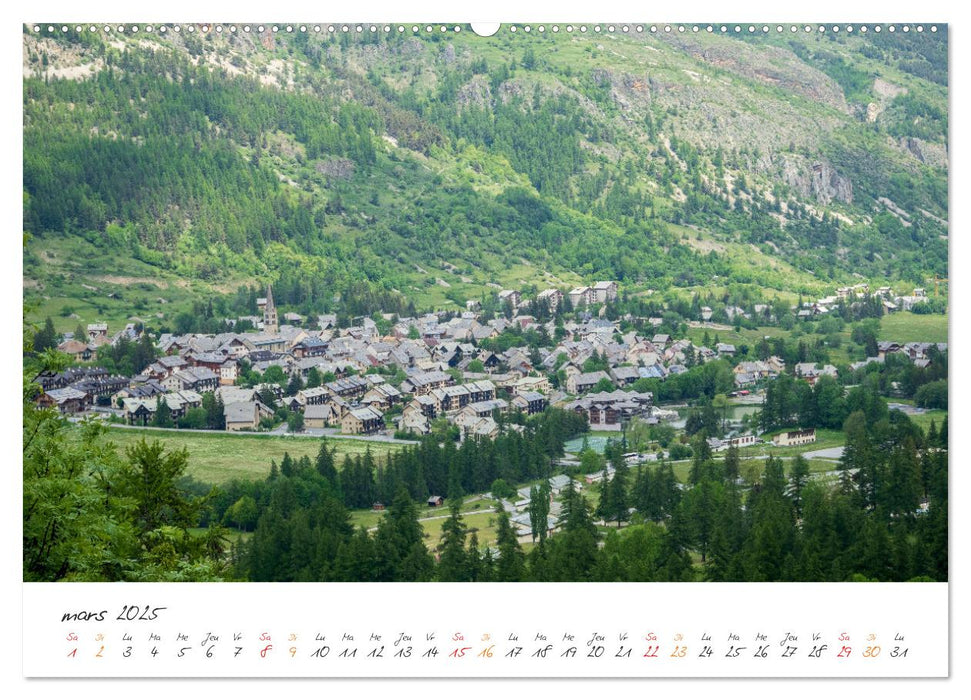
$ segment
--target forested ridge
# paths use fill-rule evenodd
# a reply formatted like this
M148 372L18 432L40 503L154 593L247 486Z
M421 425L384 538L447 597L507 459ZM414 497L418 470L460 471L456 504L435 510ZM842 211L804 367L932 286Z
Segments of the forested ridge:
M935 68L946 36L901 41L892 48L869 38L793 38L783 49L766 39L747 60L785 60L776 88L734 72L731 98L712 88L704 122L688 65L724 76L693 55L696 48L654 38L608 37L631 56L660 54L660 65L640 71L589 38L513 38L477 43L470 37L276 37L271 48L240 36L143 37L138 41L69 34L55 38L25 36L24 125L24 229L37 237L73 235L190 279L217 280L247 275L272 278L297 265L304 276L338 288L362 278L385 290L420 289L433 270L466 296L524 258L568 280L605 278L654 288L700 284L714 276L787 289L854 274L919 283L930 273L946 276L946 94L933 71L913 69L922 61ZM806 75L813 89L840 95L834 106L807 101L786 71ZM754 116L764 116L767 138L754 144L738 127ZM745 260L745 245L798 271ZM709 37L713 50L731 53L744 45L736 39ZM92 71L82 80L60 75L73 65ZM721 241L731 247L701 245L692 238ZM780 98L789 104L785 113L772 113ZM726 123L710 139L711 120Z

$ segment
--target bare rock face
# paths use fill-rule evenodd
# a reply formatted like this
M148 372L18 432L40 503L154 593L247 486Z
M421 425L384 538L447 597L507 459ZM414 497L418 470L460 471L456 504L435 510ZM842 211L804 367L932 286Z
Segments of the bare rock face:
M813 195L823 204L827 204L834 199L841 202L848 203L852 202L852 185L848 179L838 174L832 166L825 161L813 164L811 186Z
M943 144L930 143L918 138L912 137L900 139L899 146L915 157L921 162L932 167L943 168L948 168L948 157L946 148Z
M327 178L344 180L349 179L353 176L355 167L354 161L344 158L335 158L324 161L318 161L313 165L317 171Z
M489 81L486 76L480 75L476 75L469 82L464 85L457 91L456 100L459 106L463 108L473 106L483 108L488 108L492 103L492 93Z
M810 161L801 155L791 154L782 154L774 159L770 156L763 156L756 165L757 169L764 172L776 172L786 184L804 198L812 197L822 204L828 204L834 200L850 204L853 199L852 184L849 179L839 174L828 161L822 160Z

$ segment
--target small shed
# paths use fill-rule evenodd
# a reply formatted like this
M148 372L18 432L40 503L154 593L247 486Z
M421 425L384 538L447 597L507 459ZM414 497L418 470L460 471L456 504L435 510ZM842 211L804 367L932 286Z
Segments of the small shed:
M444 498L440 496L431 496L427 501L428 507L435 507L442 506L444 502Z

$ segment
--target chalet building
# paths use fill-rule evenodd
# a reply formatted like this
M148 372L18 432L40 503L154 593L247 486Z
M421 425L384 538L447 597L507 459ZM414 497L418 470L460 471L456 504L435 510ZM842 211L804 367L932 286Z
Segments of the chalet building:
M599 281L590 289L593 303L604 303L615 300L618 295L618 284L613 281Z
M463 440L469 437L481 437L491 439L495 439L499 434L500 430L498 425L492 417L473 417L469 416L464 418L460 423L457 419L456 423L462 430L461 436Z
M340 405L333 402L322 404L318 404L307 406L304 411L304 424L306 428L322 428L330 426L340 425L345 409Z
M383 430L385 426L382 414L373 408L367 407L364 408L352 409L341 419L341 431L346 434L373 434Z
M114 375L106 377L91 377L82 379L70 385L70 387L86 394L90 400L94 400L98 398L109 397L120 391L125 389L129 386L130 380L125 377Z
M604 379L613 383L605 371L600 370L595 372L574 374L567 378L566 387L568 393L576 395L585 393L593 388L599 382Z
M508 408L508 403L502 399L494 399L492 400L470 403L463 408L460 413L482 418L492 416L494 411L506 412Z
M586 415L591 426L619 425L625 420L635 417L650 418L654 395L650 392L626 392L617 390L612 392L602 392L591 394L581 399L567 404L564 408Z
M361 399L361 404L370 405L382 410L389 409L401 400L401 392L392 385L385 383L374 385L369 391L367 391Z
M326 342L319 337L315 336L307 336L291 348L291 352L295 358L300 359L308 357L317 357L325 355L328 347Z
M520 305L522 300L520 291L515 290L501 290L498 295L498 299L501 304L510 304L513 309L517 309Z
M259 426L261 418L273 415L273 411L259 400L226 404L224 408L225 426L226 431L256 430Z
M322 386L303 389L297 392L295 398L304 406L320 405L327 402L332 395L328 388Z
M463 385L469 391L469 398L471 402L484 401L496 398L496 388L492 381L486 380L469 382Z
M545 396L539 393L530 391L519 392L511 401L510 404L513 408L520 410L529 415L543 412L545 410L547 403Z
M437 507L442 506L444 502L444 498L440 496L435 495L428 497L427 504L428 507Z
M520 394L525 392L540 393L546 394L552 390L548 379L545 375L535 377L531 376L526 376L519 379L514 382L509 389L512 394Z
M434 419L442 411L441 406L436 397L431 394L415 396L406 409L410 407L417 411L422 415L429 419Z
M551 311L555 311L562 302L564 294L559 290L554 288L555 289L547 289L541 292L537 296L537 301L546 303Z
M755 435L742 435L730 438L728 441L731 446L738 448L746 447L755 445L757 443L757 439Z
M219 377L219 385L234 385L239 376L239 364L234 360L229 359L218 369Z
M69 387L57 389L51 389L43 393L38 401L39 405L46 407L56 407L61 413L68 414L80 413L88 408L91 403L90 397L85 392Z
M400 430L407 431L419 434L427 434L430 430L430 424L428 416L422 413L421 409L412 403L406 406L398 422L398 427Z
M629 386L641 378L637 367L616 367L611 369L610 374L615 384L620 387Z
M145 426L153 421L157 412L158 405L163 399L174 421L184 417L187 411L194 408L199 408L202 404L202 397L199 393L192 391L179 391L171 393L154 396L150 398L127 398L123 400L123 407L127 424Z
M189 366L188 362L185 358L177 356L164 356L159 358L156 362L150 365L143 373L152 379L162 380L170 376L174 373Z
M220 376L208 368L202 367L191 367L176 372L162 380L161 384L167 389L171 391L189 390L201 393L214 391L220 384Z
M412 393L416 395L426 394L434 389L454 385L455 382L453 377L445 372L436 371L415 374L401 383L401 390L406 393Z
M350 376L343 379L338 379L332 382L328 382L324 386L330 393L345 399L351 399L362 396L367 391L369 386L367 380L359 376Z
M221 352L188 352L185 357L191 366L198 367L203 367L211 370L217 374L220 369L227 361L228 355Z
M569 292L568 297L574 309L582 306L586 306L593 302L593 293L590 287L583 286L575 288Z
M87 329L88 337L89 341L94 342L100 340L107 340L108 334L108 323L96 323L88 324Z
M93 350L89 344L76 339L69 339L58 345L58 350L71 356L74 361L87 362L93 355Z
M838 375L837 368L829 364L819 367L814 363L796 363L794 370L796 376L806 381L813 387L821 376L829 376L836 379Z
M803 445L816 442L816 433L814 427L813 429L789 431L781 433L774 438L773 442L774 446L783 447Z

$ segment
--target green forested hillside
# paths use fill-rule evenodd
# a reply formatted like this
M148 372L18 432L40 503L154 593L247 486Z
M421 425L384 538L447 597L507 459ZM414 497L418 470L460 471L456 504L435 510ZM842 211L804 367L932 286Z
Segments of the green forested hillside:
M24 33L24 169L25 295L47 311L95 289L139 298L146 313L159 310L156 288L132 289L148 278L194 294L231 291L244 282L279 281L283 303L330 308L338 298L369 298L390 311L411 305L445 307L479 297L493 285L565 286L595 279L618 279L629 290L700 286L717 278L789 293L816 293L859 277L921 286L930 275L947 277L947 37L944 28L934 35L788 34L741 38L705 34L510 34L486 39L463 33L270 34L74 34Z

